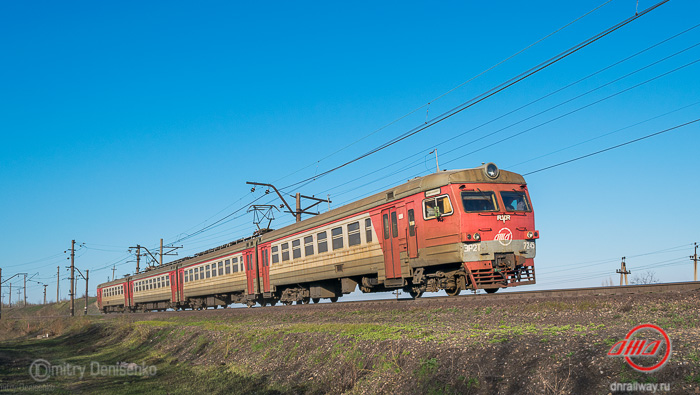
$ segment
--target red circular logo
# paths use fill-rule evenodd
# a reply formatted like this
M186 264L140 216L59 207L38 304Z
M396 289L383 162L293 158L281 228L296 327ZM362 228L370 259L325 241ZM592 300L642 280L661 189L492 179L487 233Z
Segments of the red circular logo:
M623 356L630 366L639 371L649 373L661 368L668 360L672 351L671 341L666 332L658 326L653 324L641 324L629 331L624 340L618 342L612 346L608 353L608 356ZM631 357L656 357L662 345L665 345L665 351L660 361L652 366L643 366L633 361ZM632 338L634 334L641 330L653 330L660 334L662 339L658 340L650 341Z
M508 228L503 228L495 235L494 239L504 246L508 246L511 243L512 239L512 233L510 229Z

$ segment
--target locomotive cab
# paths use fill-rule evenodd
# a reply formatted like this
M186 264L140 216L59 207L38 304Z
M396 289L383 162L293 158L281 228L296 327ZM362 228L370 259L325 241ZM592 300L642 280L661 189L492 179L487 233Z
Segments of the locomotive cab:
M526 184L520 175L500 170L495 164L489 163L479 168L487 178L488 182L465 183L458 186L456 193L460 198L462 213L461 230L463 247L462 260L471 288L476 289L482 288L489 292L495 292L498 288L535 283L534 260L536 249L536 240L540 236L534 225L534 215Z

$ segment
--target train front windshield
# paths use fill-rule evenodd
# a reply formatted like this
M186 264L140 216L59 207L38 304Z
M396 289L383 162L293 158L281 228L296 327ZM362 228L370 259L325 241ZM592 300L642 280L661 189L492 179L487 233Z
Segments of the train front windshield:
M503 202L505 206L505 211L530 211L530 207L526 196L524 192L516 191L503 191L500 192Z
M476 212L498 211L498 204L494 192L490 191L463 191L461 193L462 201L465 212L469 213Z

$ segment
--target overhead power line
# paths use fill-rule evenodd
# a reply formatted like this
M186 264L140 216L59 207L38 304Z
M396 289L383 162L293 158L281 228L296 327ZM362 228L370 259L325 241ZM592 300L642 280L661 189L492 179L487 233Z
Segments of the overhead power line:
M631 144L668 132L693 124L700 121L700 118L694 120L663 130L632 140L585 155L581 156L565 161L549 166L543 168L523 174L523 176L533 174L550 169L566 164L570 163L593 156Z
M413 114L429 106L435 102L499 66L521 54L531 48L563 30L589 15L603 7L613 0L608 0L566 24L532 43L527 46L484 70L474 76L441 94L431 100L388 123L376 129L370 133L352 142L312 163L274 181L275 183L281 180L291 176L311 167L337 154L379 132L391 126Z
M424 124L416 127L393 139L355 158L335 167L287 186L281 189L286 189L318 179L342 168L389 147L437 124L485 100L556 63L606 36L645 15L669 1L670 0L664 0L641 12L601 32L520 74L495 87L428 121Z

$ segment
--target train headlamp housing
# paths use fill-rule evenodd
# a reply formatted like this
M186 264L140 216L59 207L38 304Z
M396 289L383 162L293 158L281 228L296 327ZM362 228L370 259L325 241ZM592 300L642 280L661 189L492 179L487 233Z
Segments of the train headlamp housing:
M534 232L530 231L528 232L527 233L527 239L532 239L534 236Z
M474 239L474 240L478 241L482 238L481 237L479 233L475 233L473 237Z
M485 175L489 178L494 179L498 178L500 171L498 167L493 163L489 163L484 166L484 171Z

